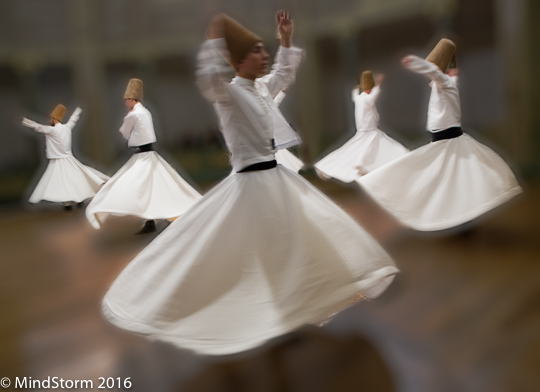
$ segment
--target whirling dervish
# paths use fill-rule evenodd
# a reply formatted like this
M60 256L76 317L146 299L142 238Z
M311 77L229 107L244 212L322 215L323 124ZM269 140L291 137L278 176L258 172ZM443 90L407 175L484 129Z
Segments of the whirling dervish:
M492 150L461 130L461 109L457 76L450 76L445 73L455 53L456 47L452 40L442 39L425 60L416 56L406 56L402 62L407 69L424 75L430 80L431 92L428 110L427 130L431 132L432 142L411 152L404 156L359 179L358 182L374 200L393 215L404 225L417 230L430 231L447 229L470 221L511 199L522 191L513 173L503 159Z
M50 114L50 125L42 125L26 118L22 119L22 125L45 135L46 147L46 156L49 161L47 168L29 199L30 203L37 203L43 200L62 204L66 210L70 210L75 203L81 203L88 199L93 197L100 188L110 177L90 167L84 165L73 156L72 149L72 131L82 111L77 107L66 124L61 124L67 108L59 103Z
M134 149L134 154L114 175L98 193L86 209L86 216L94 228L99 229L109 215L130 215L139 217L146 220L143 228L135 234L144 234L156 231L155 219L171 219L180 216L202 197L189 183L184 180L172 166L153 149L153 145L157 140L150 111L142 105L143 93L143 82L138 79L131 79L124 95L125 104L129 110L120 129L122 136L126 139L130 148Z
M348 183L407 153L409 150L379 129L379 115L376 104L381 92L381 85L384 78L383 74L378 75L376 84L371 71L364 71L361 76L361 85L352 90L352 99L355 105L355 119L357 131L355 135L341 147L329 154L314 165L318 175L324 179L335 178L343 182Z
M269 57L259 37L224 15L216 16L208 30L208 39L203 45L198 59L197 82L203 94L215 106L231 157L230 161L235 172L205 194L199 202L173 223L139 254L117 278L103 300L103 311L109 321L120 328L145 334L203 354L229 354L247 350L308 323L315 323L333 313L357 295L375 298L386 289L398 271L389 256L372 237L341 209L302 177L275 161L275 149L295 145L300 139L280 114L273 97L282 89L294 81L298 59L303 51L291 45L292 22L287 13L279 12L276 17L281 40L272 71L265 77ZM231 82L231 66L237 74Z

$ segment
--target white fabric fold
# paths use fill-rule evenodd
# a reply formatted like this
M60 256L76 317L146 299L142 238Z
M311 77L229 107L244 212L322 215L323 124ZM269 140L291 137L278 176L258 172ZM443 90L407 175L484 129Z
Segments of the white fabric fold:
M86 208L86 217L95 229L99 229L110 214L117 215L129 215L136 216L146 219L167 219L180 216L200 199L201 195L178 174L174 168L170 165L156 152L151 151L133 155L100 190Z
M358 132L342 146L329 154L315 164L314 166L321 177L332 177L346 183L354 181L363 175L373 171L398 158L408 153L410 151L378 128L374 130L367 130Z
M72 156L63 158L50 159L45 172L38 183L29 200L32 203L37 203L42 200L53 202L81 202L94 196L100 188L110 177L90 167L84 165Z
M299 175L279 165L275 169L231 175L206 194L201 201L175 221L132 261L116 280L103 300L103 311L109 321L120 328L145 334L200 353L214 355L229 354L247 350L308 323L314 323L332 313L335 307L360 294L373 298L384 291L398 271L385 251L347 214Z
M489 148L466 134L456 138L434 142L419 148L365 176L356 180L374 200L393 215L404 225L420 231L444 230L467 222L504 203L523 191L505 161Z
M275 157L278 164L280 164L297 173L304 167L304 163L292 153L285 149L283 149L276 152Z

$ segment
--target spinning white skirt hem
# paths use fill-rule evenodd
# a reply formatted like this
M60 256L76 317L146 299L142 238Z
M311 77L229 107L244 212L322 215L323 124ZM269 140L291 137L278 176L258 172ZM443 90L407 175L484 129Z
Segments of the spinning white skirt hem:
M109 215L128 215L135 216L145 219L167 219L180 216L199 200L202 196L177 173L175 169L171 166L155 151L134 154L101 189L95 196L86 209L87 218L94 228L99 229L101 225Z
M500 156L467 134L460 137L434 142L419 148L400 158L357 180L361 187L380 205L393 215L404 225L420 231L433 231L447 229L470 221L511 199L522 191L512 171Z
M319 174L324 178L333 177L346 183L352 182L359 177L376 169L409 152L409 150L382 131L378 129L366 130L359 131L347 142L343 146L329 154L314 165Z
M108 176L90 167L84 165L72 156L67 158L50 159L45 172L41 178L29 199L30 203L37 203L43 200L53 202L81 202L94 196L104 182L108 180Z
M278 164L280 164L297 173L304 167L304 163L292 153L285 149L280 149L275 154L275 158Z
M337 307L359 294L375 298L386 289L398 271L385 251L353 220L329 199L296 173L279 165L274 169L236 174L228 177L206 194L200 202L175 221L131 262L115 281L103 301L103 312L111 323L123 329L144 334L203 354L218 355L230 354L253 348L270 339L291 331L306 323L315 323L335 311Z

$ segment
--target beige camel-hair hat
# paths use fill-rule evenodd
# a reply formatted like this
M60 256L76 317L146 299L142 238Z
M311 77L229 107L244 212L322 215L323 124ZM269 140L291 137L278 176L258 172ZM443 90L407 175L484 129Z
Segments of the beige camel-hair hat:
M226 41L230 57L229 62L234 69L237 70L240 62L243 60L253 46L259 42L261 42L261 38L256 35L225 14L220 14L212 20L211 25L216 24L220 24Z
M126 91L124 95L124 99L128 99L129 98L134 99L138 101L142 101L143 95L143 84L142 80L133 78L135 79L130 79Z
M363 72L361 77L362 81L362 89L364 90L368 90L372 89L375 85L375 82L372 71L367 70Z
M438 66L440 70L444 73L447 69L450 62L456 51L456 46L453 41L443 38L438 43L426 59L428 61L433 63Z
M50 116L51 117L61 122L66 111L66 107L64 105L60 104L58 104L51 113Z

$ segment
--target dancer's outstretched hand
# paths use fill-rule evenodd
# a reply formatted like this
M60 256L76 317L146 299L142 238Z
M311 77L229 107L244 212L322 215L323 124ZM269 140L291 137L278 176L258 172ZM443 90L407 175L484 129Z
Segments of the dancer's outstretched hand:
M408 56L407 56L403 58L401 62L403 66L407 68L410 63L411 63L412 59Z
M293 29L293 25L292 21L288 12L282 10L276 13L276 19L278 27L278 31L281 39L281 45L285 47L291 47L291 40Z

